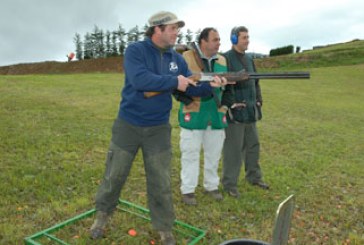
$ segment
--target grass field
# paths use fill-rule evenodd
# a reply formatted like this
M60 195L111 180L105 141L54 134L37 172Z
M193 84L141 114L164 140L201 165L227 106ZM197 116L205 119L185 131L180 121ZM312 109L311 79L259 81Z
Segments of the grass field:
M364 63L364 40L354 40L350 42L328 45L323 47L302 52L293 54L270 57L265 57L267 58L257 60L256 62L260 68L280 67L284 69L302 69L302 67L308 67L312 68L323 67L344 66L362 64Z
M203 195L203 189L200 185L197 190L198 207L187 207L181 203L179 189L180 152L178 147L179 129L177 122L177 103L172 112L171 123L173 127L173 168L172 175L175 206L177 219L207 231L207 235L199 244L216 245L231 238L250 238L270 242L275 214L278 204L292 193L296 195L296 205L290 235L290 244L364 244L364 113L363 92L364 65L339 67L311 68L311 80L261 80L264 99L263 120L258 123L262 147L261 164L265 180L272 186L270 191L261 190L247 184L241 175L239 190L243 196L238 200L225 196L224 202L218 203ZM111 134L111 125L117 113L123 79L121 74L82 74L76 75L52 75L0 76L0 168L1 188L0 211L0 244L22 244L24 238L94 207L94 196L104 170L104 162ZM108 236L101 243L88 240L87 231L93 219L88 219L61 232L62 238L71 244L147 244L149 239L159 239L148 223L139 221L130 216L117 213L108 228ZM121 197L146 208L145 176L142 164L142 157L138 155ZM127 235L128 229L133 227L139 232L139 236L132 238ZM179 244L187 244L186 238L178 236ZM51 244L45 239L44 244Z

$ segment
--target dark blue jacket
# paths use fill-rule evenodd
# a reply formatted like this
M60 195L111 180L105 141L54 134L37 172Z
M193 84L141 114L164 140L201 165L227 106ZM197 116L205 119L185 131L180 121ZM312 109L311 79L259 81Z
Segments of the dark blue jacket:
M130 123L137 126L154 126L169 123L170 111L172 107L172 99L171 95L178 85L177 75L182 75L187 77L191 75L186 63L180 54L171 48L165 51L162 51L154 45L150 38L146 38L146 40L130 44L127 48L125 53L124 60L125 83L121 95L122 97L119 110L118 117L125 120ZM192 96L210 96L212 89L208 83L203 83L197 87L189 86L186 92ZM151 92L157 91L162 93L156 96L149 98L144 98L144 92Z

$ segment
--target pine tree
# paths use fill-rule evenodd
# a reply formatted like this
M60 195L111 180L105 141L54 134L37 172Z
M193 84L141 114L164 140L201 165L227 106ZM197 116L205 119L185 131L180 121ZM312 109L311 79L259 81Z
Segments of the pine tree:
M200 27L195 33L195 41L197 44L201 31L202 31Z
M139 40L139 29L137 24L136 26L130 29L127 35L127 39L128 43L134 42Z
M94 27L94 32L91 34L93 46L93 58L105 57L105 52L104 39L104 35L102 30L96 25Z
M192 32L193 33L190 29L187 29L187 32L185 36L185 39L187 43L192 42L193 38Z
M84 59L89 59L93 58L93 46L92 39L90 33L87 32L85 35L84 40Z
M145 38L145 34L149 27L146 23L143 27L143 32L139 33L144 37L140 40L143 40Z
M114 32L117 37L119 43L118 47L118 51L121 56L125 55L124 54L124 53L126 46L127 43L126 42L124 39L126 34L124 29L121 24L119 24L118 29L118 30Z
M118 51L117 40L117 36L114 31L113 33L112 31L111 43L112 41L112 56L118 56Z
M76 59L81 60L83 59L83 55L82 46L81 38L80 34L76 33L74 38L74 42L76 47L75 53L76 51Z
M105 36L105 40L106 38L105 43L106 48L105 51L105 56L108 57L112 56L112 49L111 45L112 47L111 40L111 34L109 30L107 30Z

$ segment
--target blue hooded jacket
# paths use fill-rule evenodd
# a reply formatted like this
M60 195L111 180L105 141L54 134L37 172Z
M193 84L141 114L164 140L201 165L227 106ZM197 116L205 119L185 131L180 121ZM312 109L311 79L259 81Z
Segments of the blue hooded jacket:
M125 83L121 95L122 97L119 110L118 117L136 126L154 126L169 123L170 111L172 107L172 92L177 88L178 84L177 76L182 75L186 77L190 76L191 74L185 61L181 55L171 48L167 50L163 51L154 45L150 38L146 38L144 41L136 42L129 45L126 50L124 60ZM189 86L186 93L191 96L211 96L212 92L212 87L207 83L202 83L197 86ZM148 98L144 98L144 92L155 92L163 92L159 95Z

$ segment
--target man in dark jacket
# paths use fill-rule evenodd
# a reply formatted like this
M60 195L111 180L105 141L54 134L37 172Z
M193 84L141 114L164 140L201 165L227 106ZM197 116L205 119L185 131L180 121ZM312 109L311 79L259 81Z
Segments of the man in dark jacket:
M249 183L265 189L270 187L262 181L262 175L259 160L260 146L256 124L256 121L261 119L261 113L262 99L259 81L255 79L250 79L245 81L239 81L234 85L227 85L223 95L222 104L228 107L228 127L225 129L226 137L223 148L223 170L222 183L225 191L234 197L239 197L237 186L242 164L245 163L245 177ZM239 71L244 70L248 72L255 72L255 67L252 57L245 53L248 48L249 40L248 29L243 26L233 28L231 35L232 49L224 54L227 60L229 71Z
M126 50L124 58L125 84L123 89L119 112L112 129L112 138L107 156L105 174L96 196L96 218L90 230L90 234L93 239L103 238L105 227L112 213L116 208L121 190L128 176L134 159L139 149L142 150L147 182L147 190L148 206L150 210L152 226L160 233L162 245L172 245L176 243L172 232L172 228L175 218L172 199L170 167L172 154L171 145L171 127L169 123L170 111L172 107L172 92L176 90L184 92L190 96L211 96L212 86L221 86L221 79L208 83L203 83L197 87L195 82L188 78L191 74L184 59L173 49L179 30L186 24L177 18L173 13L163 11L155 14L149 20L149 28L146 32L146 40L130 44Z

